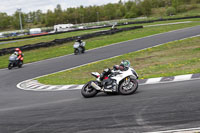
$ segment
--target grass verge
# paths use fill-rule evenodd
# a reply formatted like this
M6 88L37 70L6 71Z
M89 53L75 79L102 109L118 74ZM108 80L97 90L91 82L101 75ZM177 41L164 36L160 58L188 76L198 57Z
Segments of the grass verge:
M104 46L111 44L120 42L130 40L147 36L170 31L199 25L199 22L192 22L194 23L179 24L173 25L169 25L154 27L149 27L141 29L138 29L130 31L123 32L112 35L105 36L101 36L85 40L83 40L87 42L86 47L86 49L91 49L99 47ZM25 57L24 58L24 63L28 63L42 60L51 58L65 55L73 53L73 42L69 43L67 43L62 45L45 48L42 48L24 52ZM0 68L6 68L8 64L8 59L9 55L4 55L6 56L0 56Z
M190 38L178 41L168 43L155 47L135 52L130 53L120 56L114 58L108 59L94 63L90 63L90 64L66 71L53 74L43 77L37 79L40 83L57 85L58 84L83 84L90 80L95 79L89 74L94 71L101 72L103 69L108 67L111 68L114 64L119 64L121 60L125 59L129 60L135 69L139 73L140 79L149 78L168 76L173 76L183 74L196 73L200 73L200 37L193 37L195 38Z

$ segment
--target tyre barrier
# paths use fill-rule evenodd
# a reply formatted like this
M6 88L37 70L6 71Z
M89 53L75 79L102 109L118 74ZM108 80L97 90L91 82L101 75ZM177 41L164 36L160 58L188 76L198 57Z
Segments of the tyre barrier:
M52 41L48 42L43 42L34 44L30 44L19 47L22 51L24 51L40 48L44 47L48 47L57 45L61 45L61 44L69 42L74 41L76 40L78 36L73 36L75 37L71 37L60 39L56 39ZM117 29L117 28L105 31L101 31L93 33L83 35L79 36L83 39L87 39L99 36L105 35L109 35L125 31L132 30L140 28L143 28L143 26L134 26L132 27L128 27ZM7 55L5 54L10 54L14 52L16 47L9 47L11 48L6 48L0 49L0 56Z
M54 33L50 33L41 35L33 36L20 37L5 39L0 39L0 42L5 41L10 41L24 39L37 37L51 35L60 34L68 32L80 31L85 30L98 29L103 28L112 27L112 25L106 25L106 26L90 27L86 29L76 29L68 31L58 32ZM132 22L118 23L116 26L128 25L133 24L138 24L151 23L161 21L177 20L185 19L200 18L200 16L188 16L188 17L172 18L162 18L154 20L146 20L142 21Z

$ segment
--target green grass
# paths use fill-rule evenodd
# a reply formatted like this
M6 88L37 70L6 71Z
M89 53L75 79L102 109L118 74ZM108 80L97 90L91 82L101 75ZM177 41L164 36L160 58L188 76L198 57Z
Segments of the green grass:
M135 52L130 53L120 56L114 58L108 59L94 63L92 63L73 69L53 74L37 79L40 83L57 85L68 84L84 84L90 80L94 80L93 76L90 75L91 72L102 72L102 70L108 67L110 68L114 65L120 63L120 61L126 59L130 61L132 65L139 74L140 79L149 78L169 76L173 76L177 75L195 73L200 73L200 37L194 37L196 38L191 38L179 41L175 41L155 47Z
M142 29L138 29L130 31L123 32L112 35L104 36L97 37L85 40L83 40L87 42L86 47L86 49L91 49L119 42L130 40L147 36L155 34L162 33L178 29L199 25L199 22L192 22L194 23L185 24L181 24L165 26L151 27L144 28ZM73 42L69 43L67 43L59 46L55 46L46 48L42 48L24 52L25 57L24 58L24 63L28 63L42 60L55 57L66 55L72 53L73 53ZM8 59L9 55L4 55L6 56L0 56L0 68L4 68L7 67L8 63Z

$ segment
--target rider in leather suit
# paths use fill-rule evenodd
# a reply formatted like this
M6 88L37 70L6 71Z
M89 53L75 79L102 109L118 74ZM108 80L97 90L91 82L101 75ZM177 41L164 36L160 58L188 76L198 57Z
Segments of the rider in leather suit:
M113 84L112 83L112 82L109 77L109 76L112 72L113 71L109 68L108 68L104 69L105 70L101 73L100 77L100 81L101 80L103 85ZM114 71L121 70L119 71L124 71L128 70L128 69L130 66L130 62L127 60L123 60L120 65L114 65L113 68Z
M82 45L81 44L84 42L81 40L81 37L77 37L76 43L77 41L80 45L80 47L84 50L82 51L85 51L85 47Z

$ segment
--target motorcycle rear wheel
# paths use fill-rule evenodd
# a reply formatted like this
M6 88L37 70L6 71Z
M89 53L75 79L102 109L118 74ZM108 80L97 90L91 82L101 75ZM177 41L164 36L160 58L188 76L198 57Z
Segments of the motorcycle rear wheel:
M132 94L136 92L138 88L138 81L135 79L130 79L131 84L132 82L132 87L129 89L126 88L126 86L124 86L124 82L122 82L119 88L119 93L123 95L128 95Z
M90 85L92 81L91 81L87 83L86 83L81 90L81 93L83 97L88 98L94 97L98 92L98 91L91 86ZM94 82L94 81L93 80L93 82Z
M19 68L21 68L23 64L23 61L20 61L18 67Z
M85 48L82 48L82 51L80 52L85 53Z

